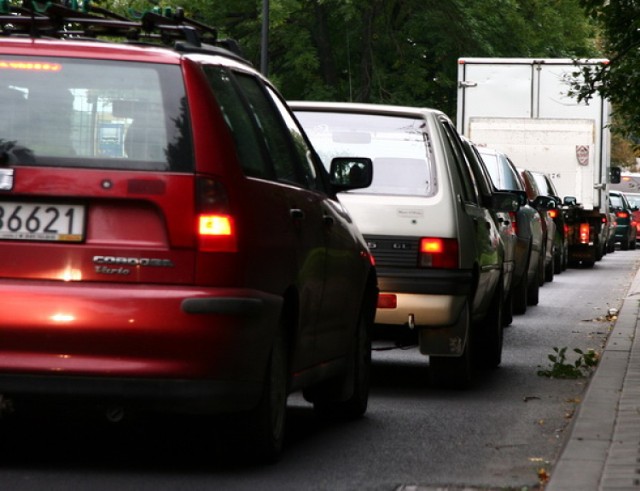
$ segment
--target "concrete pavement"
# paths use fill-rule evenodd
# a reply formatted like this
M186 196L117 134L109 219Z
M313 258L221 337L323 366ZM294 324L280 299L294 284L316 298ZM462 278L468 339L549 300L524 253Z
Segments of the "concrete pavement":
M544 491L605 491L640 490L640 279L640 271L638 271L625 298L598 364L569 430L570 436L552 470L550 479Z

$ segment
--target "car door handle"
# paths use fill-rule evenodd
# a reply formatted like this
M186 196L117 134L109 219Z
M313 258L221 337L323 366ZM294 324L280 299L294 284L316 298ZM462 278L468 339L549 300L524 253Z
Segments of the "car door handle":
M292 208L290 211L290 216L295 220L302 220L305 218L305 214L303 210L301 209L296 208Z
M334 217L333 217L330 215L323 215L323 222L325 226L329 227L333 226L335 222Z

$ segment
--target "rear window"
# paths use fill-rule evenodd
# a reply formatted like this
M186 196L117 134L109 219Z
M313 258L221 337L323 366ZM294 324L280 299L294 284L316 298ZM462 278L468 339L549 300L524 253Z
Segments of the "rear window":
M524 190L522 183L518 178L517 173L509 164L509 161L501 155L490 153L485 153L480 150L480 153L486 168L496 189L503 190Z
M435 170L424 119L383 115L334 112L296 111L296 115L323 162L324 166L329 169L331 160L336 157L367 157L373 160L373 180L371 186L365 189L349 191L349 193L431 196L437 192Z
M184 87L179 66L143 63L45 57L0 56L0 160L13 165L128 169L188 172L193 170L191 134Z

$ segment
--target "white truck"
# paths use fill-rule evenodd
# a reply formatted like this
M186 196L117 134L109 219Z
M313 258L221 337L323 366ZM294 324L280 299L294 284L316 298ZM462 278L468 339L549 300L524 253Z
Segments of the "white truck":
M591 265L602 257L606 250L609 233L609 212L608 185L611 181L610 174L619 176L619 168L612 173L610 163L609 102L596 94L586 104L569 95L573 74L586 67L607 63L605 59L578 60L562 59L500 58L460 58L458 66L457 123L458 131L479 145L494 148L507 154L519 168L548 173L563 201L563 210L568 227L569 262Z

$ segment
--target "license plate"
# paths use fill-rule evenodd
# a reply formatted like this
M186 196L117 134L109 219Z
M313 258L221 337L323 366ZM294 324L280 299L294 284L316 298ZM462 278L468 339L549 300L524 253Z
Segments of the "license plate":
M85 207L81 205L73 205L52 203L0 202L0 239L67 242L79 242L84 240L85 212Z

